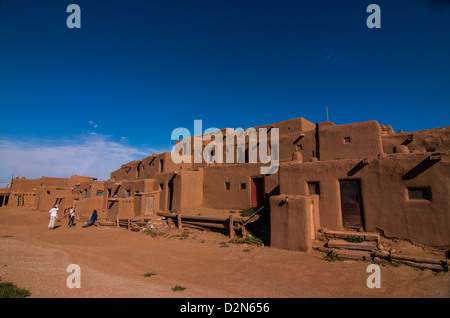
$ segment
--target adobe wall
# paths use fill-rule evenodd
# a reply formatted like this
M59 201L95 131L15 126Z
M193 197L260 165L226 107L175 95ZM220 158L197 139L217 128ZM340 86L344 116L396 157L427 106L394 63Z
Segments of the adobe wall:
M49 211L54 205L58 203L57 201L63 196L68 195L72 195L72 190L69 188L65 188L53 187L51 189L44 187L36 190L35 200L33 204L33 208L42 211Z
M104 192L104 186L105 182L103 181L93 181L89 182L86 182L79 184L74 185L72 191L73 194L75 194L79 195L81 199L88 198L94 198L98 196L102 196L105 195Z
M307 182L319 182L320 186L319 206L320 210L320 223L325 228L339 230L343 230L339 180L360 180L361 188L363 225L366 231L381 231L387 237L395 237L429 245L443 246L450 245L450 216L447 209L450 204L450 173L449 152L442 153L440 161L429 161L429 154L407 154L385 155L370 158L369 165L360 165L361 159L332 160L323 162L285 163L280 166L280 193L305 195L309 194ZM430 187L432 200L412 200L408 198L408 187Z
M169 211L169 183L172 183L174 188L176 187L176 175L172 172L164 172L156 174L154 178L153 191L160 191L159 204L159 211ZM180 200L179 196L180 192L178 191L174 191L174 197L172 202L176 202ZM172 210L175 209L173 205Z
M130 180L137 179L138 177L138 173L137 168L140 163L140 160L136 160L122 165L120 169L111 172L111 179L116 180L121 180L126 179Z
M314 130L316 126L316 124L309 121L304 118L300 117L296 118L270 124L254 127L257 129L261 128L265 128L269 129L272 126L279 129L279 135L281 136L286 134L290 134L294 132L303 132L307 131Z
M35 197L35 192L24 192L20 191L15 193L13 192L9 194L9 198L7 204L7 206L17 206L19 205L30 206L30 207L34 205Z
M122 218L131 218L135 217L134 208L134 198L116 198L114 199L112 198L108 200L108 209L107 207L106 217L108 221L115 221L117 217Z
M145 158L141 160L141 163L139 167L139 178L153 178L156 174L156 173L160 172L161 167L160 166L160 162L157 155L153 154L154 155Z
M95 181L97 180L97 178L84 176L83 176L74 175L67 179L67 186L73 187L74 186L77 184L78 184Z
M271 247L290 250L298 250L308 252L312 250L313 243L315 239L315 234L320 227L318 203L318 196L286 195L273 196L270 198L271 222Z
M58 213L57 214L58 218L62 218L64 215L68 214L68 211L71 206L76 205L78 199L78 195L72 194L70 195L64 195L60 197L57 197L58 207Z
M137 194L134 198L134 213L136 216L147 215L155 215L159 211L160 201L160 191L152 191L150 192Z
M280 144L279 151L279 160L289 160L291 157L293 152L298 148L296 144L299 140L300 134L304 132L309 136L315 134L315 124L301 117L280 122L254 127L258 138L260 128L266 128L268 131L267 135L268 149L271 144L271 137L270 128L278 128L279 132L279 140ZM223 140L223 163L213 163L218 165L237 164L238 162L238 147L236 138L235 137L233 150L234 156L233 163L226 163L227 159L226 158L227 148L226 139ZM191 149L190 148L191 156L192 168L200 168L210 166L207 162L203 161L200 163L194 163L193 155L194 153L194 138L198 138L195 136L190 137ZM315 138L310 141L308 137L307 148L307 160L311 156L315 147ZM245 137L245 149L247 154L245 160L248 164L249 141L249 137ZM211 143L211 140L203 139L202 144L202 154L205 150L205 147ZM220 129L221 134L225 137L229 128ZM259 155L259 143L256 149L257 155L257 162L260 162ZM187 139L176 141L176 143L184 143ZM270 149L265 151L270 154ZM242 129L246 130L249 128L244 128ZM232 133L235 129L231 129Z
M10 189L11 192L34 192L41 184L41 179L26 179L25 177L19 178L21 179L14 178L11 180Z
M450 127L442 127L433 129L409 132L405 133L392 133L382 137L384 153L390 154L394 153L405 152L403 149L407 150L406 152L416 152L420 153L429 152L436 152L450 150Z
M265 193L273 193L278 191L278 174L266 176L261 175L260 168L261 164L236 164L238 165L216 166L209 166L204 169L203 198L203 207L219 209L235 209L240 210L252 207L251 194L251 177L265 177ZM229 183L230 187L228 190L225 183ZM243 190L241 184L246 184Z
M319 155L320 160L348 159L355 158L371 157L383 153L383 146L381 136L381 126L375 121L364 122L340 125L335 125L329 122L322 123L318 123L318 133Z
M178 212L188 211L193 208L202 207L203 201L203 169L198 169L194 170L182 170L178 171L175 184L175 194L179 194L174 202L173 209Z
M105 215L103 208L103 197L92 197L90 198L77 200L76 207L76 209L75 207L77 217L90 217L94 210L96 210L98 215L99 219Z

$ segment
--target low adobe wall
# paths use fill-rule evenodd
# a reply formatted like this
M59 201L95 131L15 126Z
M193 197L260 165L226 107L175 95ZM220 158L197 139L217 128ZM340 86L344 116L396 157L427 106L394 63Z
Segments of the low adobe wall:
M315 237L315 233L320 227L318 203L318 196L314 195L307 196L297 195L280 195L270 197L271 223L271 246L276 248L292 250L298 250L306 252L311 251Z
M83 216L82 217L86 216L90 217L93 211L96 210L99 218L101 217L103 208L103 197L92 197L94 198L89 198L81 200L78 200L77 204L76 205L76 211L77 217Z

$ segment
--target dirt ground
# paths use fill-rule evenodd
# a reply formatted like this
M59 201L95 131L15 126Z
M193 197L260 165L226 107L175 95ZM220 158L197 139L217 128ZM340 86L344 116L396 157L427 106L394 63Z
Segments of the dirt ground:
M164 235L153 237L142 232L134 232L107 226L82 228L80 221L75 227L67 228L67 218L55 224L59 227L52 230L47 229L49 217L47 212L37 212L27 208L15 208L1 207L0 212L0 279L12 282L19 287L27 289L31 292L31 297L46 298L118 298L177 298L313 298L340 297L346 298L363 297L373 298L384 297L437 297L448 298L450 294L450 273L414 269L405 265L396 267L384 262L381 266L381 288L367 288L366 281L369 275L366 271L369 263L360 261L325 261L321 252L305 253L251 245L230 243L228 237L222 234L191 229L179 230L174 228ZM79 264L81 273L81 288L68 288L66 282L70 274L66 268L71 264ZM183 291L172 291L176 285L186 287ZM145 273L156 274L146 278Z

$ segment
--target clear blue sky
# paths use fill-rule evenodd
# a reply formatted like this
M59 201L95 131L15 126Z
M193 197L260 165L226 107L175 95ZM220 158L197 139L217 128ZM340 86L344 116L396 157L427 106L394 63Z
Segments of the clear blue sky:
M371 120L393 125L394 130L410 131L447 126L450 122L450 1L446 0L204 0L132 0L69 0L0 0L0 182L20 174L30 178L45 176L69 176L76 173L107 179L110 172L126 162L170 149L172 129L185 127L193 131L193 119L203 119L203 127L250 127L300 117L316 122L326 121L325 107L328 106L330 120L337 124ZM81 29L70 29L66 27L67 5L77 3L81 9ZM381 29L368 29L366 7L373 2L381 7Z

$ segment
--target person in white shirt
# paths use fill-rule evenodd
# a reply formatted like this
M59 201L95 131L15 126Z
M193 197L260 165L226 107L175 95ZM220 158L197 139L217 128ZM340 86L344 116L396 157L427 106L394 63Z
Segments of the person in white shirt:
M51 208L49 212L50 214L50 221L48 227L49 229L53 229L54 227L55 220L57 216L58 206L59 205L55 205L52 209Z

